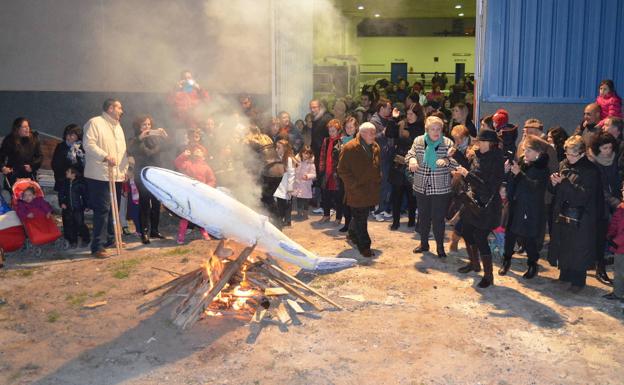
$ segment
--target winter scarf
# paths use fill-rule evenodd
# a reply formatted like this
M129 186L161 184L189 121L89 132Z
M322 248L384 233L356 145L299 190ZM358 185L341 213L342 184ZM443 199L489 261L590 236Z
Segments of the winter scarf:
M607 157L601 153L597 155L593 154L593 151L591 154L591 158L592 158L599 164L603 166L607 167L612 165L615 158L615 152L612 152L611 156Z
M431 170L435 171L437 167L436 163L437 159L436 148L441 144L443 140L443 135L437 141L433 141L430 139L428 134L425 134L425 137L424 137L426 145L424 157L425 162Z

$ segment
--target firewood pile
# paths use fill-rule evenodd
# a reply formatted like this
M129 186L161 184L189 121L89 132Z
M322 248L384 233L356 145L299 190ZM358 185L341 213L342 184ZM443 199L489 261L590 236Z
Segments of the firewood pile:
M214 252L210 252L204 265L192 271L177 277L161 285L144 291L145 295L159 291L163 291L159 296L139 306L139 310L143 312L156 307L174 303L171 317L173 324L182 329L188 329L200 319L212 316L229 316L250 321L251 331L263 323L276 323L280 326L299 324L298 315L315 311L319 312L326 309L320 305L325 303L336 309L345 310L340 305L285 271L269 256L251 256L256 246L244 248L237 257L223 246L225 241L221 241Z

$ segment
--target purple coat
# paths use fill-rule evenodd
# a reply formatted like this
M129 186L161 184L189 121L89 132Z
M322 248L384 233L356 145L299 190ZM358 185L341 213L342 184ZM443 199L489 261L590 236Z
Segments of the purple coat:
M16 212L18 216L22 222L27 219L28 214L32 213L35 218L41 217L45 217L47 214L52 212L52 208L49 203L40 197L35 197L32 202L28 203L20 199L17 203Z

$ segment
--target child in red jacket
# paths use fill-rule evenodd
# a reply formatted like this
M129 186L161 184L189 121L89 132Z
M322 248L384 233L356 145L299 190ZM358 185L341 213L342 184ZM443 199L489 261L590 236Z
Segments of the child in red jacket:
M193 144L175 159L175 167L181 172L193 178L214 188L216 188L216 178L214 173L210 166L206 163L206 158L207 152L205 148L198 144ZM179 245L184 243L185 236L188 225L188 221L184 219L180 219L177 242ZM210 238L207 232L202 228L200 231L204 239L209 240Z
M607 234L607 239L610 245L610 249L615 253L614 260L614 288L613 292L603 296L608 299L617 299L624 302L624 203L621 203L617 208L610 222Z

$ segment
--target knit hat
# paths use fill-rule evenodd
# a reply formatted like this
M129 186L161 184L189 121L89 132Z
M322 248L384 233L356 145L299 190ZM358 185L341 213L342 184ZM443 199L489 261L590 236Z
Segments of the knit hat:
M496 113L492 116L493 124L494 122L494 127L497 129L504 126L504 125L508 124L509 120L508 112L504 109L500 109L496 111Z
M495 131L488 129L481 129L479 133L477 139L478 141L493 142L498 142L499 140L498 136Z

